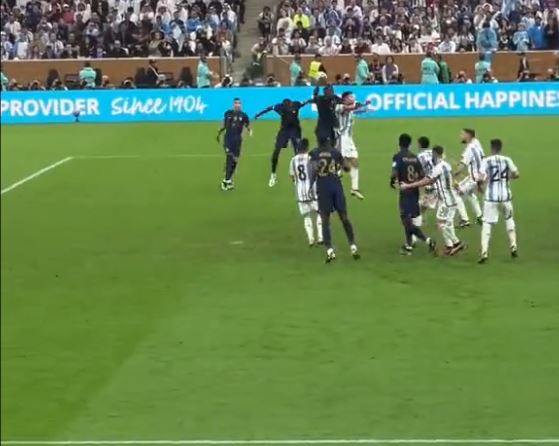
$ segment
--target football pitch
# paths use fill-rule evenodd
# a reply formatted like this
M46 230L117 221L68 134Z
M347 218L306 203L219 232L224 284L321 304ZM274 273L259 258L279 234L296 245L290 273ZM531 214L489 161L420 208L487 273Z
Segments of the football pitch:
M268 188L270 158L278 122L255 122L253 137L246 139L233 192L219 192L225 159L215 137L219 124L162 124L25 126L1 127L1 390L2 444L24 441L110 444L178 444L205 439L211 444L268 440L281 444L313 442L372 443L382 444L487 443L559 444L559 260L558 215L559 117L357 121L354 135L360 151L362 202L348 196L349 212L363 259L353 261L338 218L333 218L333 237L339 259L325 266L323 249L309 248L287 171L290 149L281 154L278 186ZM391 161L400 132L426 136L445 146L450 160L458 161L462 148L457 136L462 127L474 127L487 151L489 139L500 136L522 175L513 188L520 259L510 259L503 222L493 230L489 264L478 266L480 229L476 226L458 232L469 247L455 258L433 258L422 245L408 258L397 253L404 240L397 209L397 193L389 188ZM425 231L439 238L432 213L427 215ZM313 122L304 122L306 134L312 136ZM349 191L349 176L342 180Z

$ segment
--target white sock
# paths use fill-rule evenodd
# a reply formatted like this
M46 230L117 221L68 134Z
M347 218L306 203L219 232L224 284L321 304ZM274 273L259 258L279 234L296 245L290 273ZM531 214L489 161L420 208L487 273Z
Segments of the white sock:
M456 235L453 221L447 221L444 225L443 230L443 234L446 234L445 241L447 240L451 243L446 245L448 246L452 246L459 242L459 240Z
M449 237L449 235L446 230L446 222L440 221L439 220L438 225L438 226L441 232L445 246L447 247L451 247L453 246L453 242Z
M419 216L412 219L412 223L414 226L421 227L422 225L422 220L423 220L421 215L419 215ZM416 243L418 239L416 235L412 234L412 243L414 244Z
M517 248L516 230L515 225L514 219L512 217L506 220L505 219L505 224L509 240L510 246L512 248Z
M472 193L472 194L468 195L468 197L471 207L472 207L475 214L476 218L478 218L482 216L482 211L480 205L479 200L476 194Z
M304 218L304 224L306 233L308 238L309 244L314 243L314 233L313 222L311 216L307 214Z
M481 239L481 254L484 256L488 254L489 243L491 235L492 225L488 223L484 222L482 226Z
M354 190L359 190L359 169L356 167L351 166L350 170L351 184L351 189Z
M469 221L469 219L464 202L461 195L456 194L457 202L457 210L460 217L461 221Z
M320 214L316 214L316 222L317 238L318 242L322 242L323 241L322 230L322 222Z

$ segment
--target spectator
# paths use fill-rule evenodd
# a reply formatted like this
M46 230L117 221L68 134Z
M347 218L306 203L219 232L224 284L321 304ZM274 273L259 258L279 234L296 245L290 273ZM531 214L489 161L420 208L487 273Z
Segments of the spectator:
M454 81L456 83L464 83L471 84L472 82L473 81L469 78L467 76L465 72L466 71L460 71L457 75Z
M449 34L445 34L443 41L439 44L438 49L439 53L455 53L456 51L457 46L456 42L452 41Z
M314 57L309 66L309 70L308 77L313 85L316 85L321 78L326 78L327 74L323 64L322 63L322 57L318 52Z
M371 50L373 53L381 55L386 55L391 53L391 50L389 46L384 40L382 36L377 35L375 38L375 43L372 45Z
M361 53L357 57L356 71L355 76L355 83L359 86L370 82L371 78L371 74L367 62Z
M433 59L431 52L428 52L425 57L421 63L421 74L422 72L421 83L424 84L439 84L438 76L440 71L439 66Z
M436 56L436 60L438 64L439 68L439 72L438 79L439 77L439 82L443 84L447 84L451 83L452 79L450 68L447 63L443 58L442 54L437 54Z
M546 49L545 28L543 24L542 25L542 20L541 16L536 16L534 25L528 29L528 34L530 41L530 45L532 49L537 50L542 50Z
M382 79L384 84L397 83L399 72L399 67L394 62L394 58L391 56L387 56L385 60L385 64L382 68Z
M303 9L299 6L296 13L293 17L293 22L297 24L299 21L304 29L309 29L310 27L310 18L305 13L304 15Z
M79 73L79 79L84 88L95 88L95 84L97 76L97 72L92 68L90 62L85 62L83 69Z
M324 46L320 49L320 53L324 56L333 56L338 54L339 50L333 43L331 37L326 37L324 40Z
M268 6L265 6L261 12L258 17L258 27L262 37L268 39L272 32L273 20L271 10Z
M197 71L197 88L207 88L211 87L212 78L214 77L214 73L209 68L206 56L202 55L198 64Z
M491 69L491 64L486 60L486 56L485 54L481 54L480 53L478 63L477 61L474 68L475 74L475 82L480 84L482 80L485 73Z
M483 75L483 77L481 83L498 83L498 81L492 74L491 70L487 70Z
M520 59L519 60L519 67L517 71L517 76L520 77L521 73L525 71L530 71L530 67L529 62L524 51L519 54Z
M160 84L161 76L158 69L156 60L150 59L148 63L148 68L146 74L145 82L148 87L153 88L157 87Z
M299 77L303 71L303 69L301 65L301 56L300 54L296 54L290 66L290 82L292 86L296 85L296 82Z
M0 66L0 79L1 91L6 91L9 84L9 80L5 75L2 68Z
M549 68L547 71L547 81L559 81L559 74L555 72L552 68Z
M528 50L530 41L529 37L524 24L520 23L518 26L518 31L514 32L513 39L514 48L518 51L524 52Z
M497 49L497 35L495 31L491 26L489 21L483 22L483 27L478 34L477 39L477 48L480 53L490 54L494 53Z
M544 28L547 45L547 49L554 50L559 49L559 28L558 15L555 11L550 17L545 27Z

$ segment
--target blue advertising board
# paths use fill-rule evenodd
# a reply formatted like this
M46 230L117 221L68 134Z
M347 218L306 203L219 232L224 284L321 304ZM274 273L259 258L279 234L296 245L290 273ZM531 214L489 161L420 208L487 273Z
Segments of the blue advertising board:
M286 98L305 100L312 96L312 87L260 88L124 90L102 90L1 92L1 124L71 123L74 112L79 111L82 122L100 123L164 121L213 121L222 119L224 111L230 107L235 96L242 99L244 110L252 117L257 112ZM348 87L362 103L368 99L371 103L361 117L370 118L394 118L478 116L547 115L559 115L559 82L538 83L425 85L377 86ZM314 118L317 112L311 105L301 111L301 118ZM270 113L263 119L275 119L274 113ZM336 93L341 93L347 88L339 86Z

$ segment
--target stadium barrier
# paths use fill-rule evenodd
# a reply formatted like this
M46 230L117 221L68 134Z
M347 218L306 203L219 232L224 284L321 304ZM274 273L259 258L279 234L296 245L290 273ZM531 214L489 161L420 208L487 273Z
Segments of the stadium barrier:
M231 106L233 98L238 97L243 101L244 110L251 116L268 106L280 102L285 98L304 100L311 98L313 89L308 87L266 88L198 89L120 90L100 90L3 92L1 96L1 124L14 124L70 123L78 113L82 122L91 123L188 121L212 121L221 120L226 109ZM480 84L376 86L350 87L359 101L370 101L370 105L360 116L366 118L410 118L474 116L549 115L559 115L559 83L542 83ZM301 118L316 118L316 110L311 105L301 111ZM275 113L266 114L262 119L276 119Z

